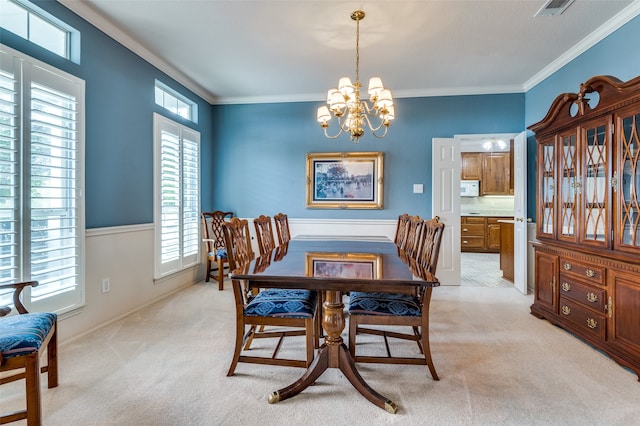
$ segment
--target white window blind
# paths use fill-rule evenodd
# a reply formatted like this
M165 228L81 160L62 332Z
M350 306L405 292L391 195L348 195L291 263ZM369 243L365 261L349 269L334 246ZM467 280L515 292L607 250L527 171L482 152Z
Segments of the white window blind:
M198 264L200 260L199 175L199 159L200 137L199 133L172 121L158 114L154 114L154 182L155 187L154 216L155 242L155 277L158 278Z
M84 85L83 81L2 46L0 46L0 206L0 283L35 280L41 285L24 293L24 302L28 309L35 311L53 311L61 313L81 306L84 302L84 204L83 200L84 164ZM0 295L0 305L10 302L10 294Z

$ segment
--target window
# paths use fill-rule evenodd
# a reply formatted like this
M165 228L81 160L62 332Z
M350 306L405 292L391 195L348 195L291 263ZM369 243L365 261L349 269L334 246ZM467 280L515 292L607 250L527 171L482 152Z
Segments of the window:
M172 121L158 114L154 114L154 181L155 279L198 264L200 260L200 212L199 191L200 161L199 157L200 145L200 133Z
M1 27L62 57L79 62L78 58L72 58L72 41L79 41L79 32L31 3L27 1L13 0L0 0L0 27ZM79 45L74 50L79 51Z
M197 104L173 90L161 82L156 79L155 86L155 100L156 104L177 115L193 122L197 124Z
M41 284L23 295L27 308L36 311L65 312L81 306L84 302L84 125L84 81L0 45L0 283L35 280ZM0 305L11 303L11 293L0 294Z

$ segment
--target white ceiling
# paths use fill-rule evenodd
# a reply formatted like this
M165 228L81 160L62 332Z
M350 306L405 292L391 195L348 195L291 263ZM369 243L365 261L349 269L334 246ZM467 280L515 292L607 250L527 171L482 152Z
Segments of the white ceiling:
M235 103L324 100L328 89L336 86L340 76L355 78L355 22L349 17L354 10L361 9L367 14L360 26L360 77L365 87L370 77L379 75L395 97L523 92L640 13L640 0L576 0L562 15L534 17L547 0L405 0L369 1L299 0L59 0L66 6L212 103Z

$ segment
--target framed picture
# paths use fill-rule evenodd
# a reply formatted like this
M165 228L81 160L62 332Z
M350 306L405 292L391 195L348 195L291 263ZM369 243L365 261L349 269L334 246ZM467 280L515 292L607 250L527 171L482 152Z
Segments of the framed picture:
M360 279L376 279L382 276L382 263L380 255L370 254L346 253L317 253L311 252L306 254L306 273L308 276L329 278L334 277Z
M311 208L344 209L383 209L383 166L384 152L353 152L351 153L308 153L306 166L307 172L306 207Z

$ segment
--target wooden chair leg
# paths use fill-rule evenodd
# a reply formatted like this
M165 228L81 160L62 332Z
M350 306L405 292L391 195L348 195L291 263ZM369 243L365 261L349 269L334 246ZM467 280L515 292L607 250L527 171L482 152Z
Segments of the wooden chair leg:
M236 336L235 347L232 361L228 371L227 376L232 376L238 363L242 349L244 336L244 325L241 319L236 319Z
M312 318L305 320L306 348L306 366L309 367L313 361L315 353L315 349L318 341L317 336L317 324L315 318Z
M53 326L55 326L55 330L47 346L47 374L48 388L53 388L58 386L58 370L57 347L57 323Z
M27 419L27 426L41 426L41 409L40 386L40 377L39 352L35 352L27 356L25 362L25 375L26 397Z
M222 291L224 287L224 262L222 258L218 257L217 262L218 269L217 274L217 278L219 286L219 291Z
M208 257L207 259L206 272L206 282L209 282L211 277L211 261Z

